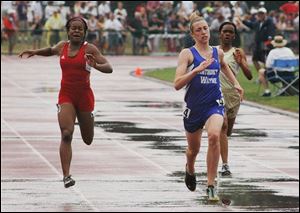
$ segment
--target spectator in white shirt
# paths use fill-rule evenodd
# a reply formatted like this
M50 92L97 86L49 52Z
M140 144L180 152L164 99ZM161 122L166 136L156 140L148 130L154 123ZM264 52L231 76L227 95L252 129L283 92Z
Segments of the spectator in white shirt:
M190 16L194 9L194 2L192 1L182 1L183 8L184 8L188 16Z
M99 5L98 8L98 15L105 16L105 17L109 17L109 13L111 12L110 1L105 1Z
M111 12L109 15L109 19L106 20L104 29L107 31L108 31L108 52L111 54L117 54L117 50L119 49L119 46L122 42L122 36L121 31L123 30L123 26L120 21L116 18L114 14Z
M114 14L116 18L124 24L126 20L127 14L126 8L125 10L123 7L123 2L119 1L117 4L117 8L114 10Z
M227 20L231 17L232 17L231 8L229 7L229 3L227 2L226 1L222 7L221 7L219 12L221 12L226 21Z
M271 41L271 44L275 47L269 53L266 60L266 68L265 70L264 68L260 69L259 72L259 79L263 86L265 90L262 96L264 97L268 97L271 96L271 93L268 86L268 83L265 77L265 72L267 68L268 69L271 69L273 65L275 59L282 59L295 58L295 56L293 52L290 48L284 46L287 44L287 40L286 40L282 37L284 36L278 35L273 38L275 39Z

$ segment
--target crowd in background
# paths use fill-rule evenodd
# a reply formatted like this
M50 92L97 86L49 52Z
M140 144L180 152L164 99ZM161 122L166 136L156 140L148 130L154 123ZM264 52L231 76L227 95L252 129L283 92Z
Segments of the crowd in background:
M189 32L189 15L196 10L205 18L211 29L211 44L218 45L218 29L222 22L230 20L236 24L239 35L237 41L237 45L241 45L247 54L251 54L253 46L255 31L243 23L247 22L255 22L259 9L263 8L266 9L268 19L272 21L276 34L281 33L288 41L288 45L292 47L298 47L299 31L299 1L289 1L283 4L276 10L269 10L263 1L259 2L254 6L249 6L246 1L232 1L228 2L216 1L206 1L204 6L199 6L199 2L189 1L145 1L140 3L129 11L125 4L130 2L100 1L1 1L1 41L7 41L9 45L9 53L11 54L15 45L19 42L31 42L34 48L40 48L43 36L47 37L47 45L53 45L62 39L65 24L70 17L76 16L80 16L86 19L89 29L87 36L88 41L95 44L101 51L107 54L118 55L124 54L126 42L130 39L132 54L137 55L155 52L160 52L162 44L165 48L166 52L177 53L183 46ZM298 48L294 50L298 53Z

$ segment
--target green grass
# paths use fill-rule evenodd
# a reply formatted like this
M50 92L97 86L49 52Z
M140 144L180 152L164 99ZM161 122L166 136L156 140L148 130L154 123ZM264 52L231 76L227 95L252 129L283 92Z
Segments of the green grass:
M252 65L250 66L253 76L253 80L248 81L241 71L238 76L238 80L243 88L245 92L245 100L253 102L264 105L270 106L281 109L293 112L299 112L299 96L287 96L265 97L260 96L263 91L262 86L259 90L259 84L255 83L255 81L257 78L257 73ZM169 68L165 69L162 69L150 71L145 73L146 76L158 79L172 83L174 79L175 75L175 68ZM274 86L270 85L270 89L274 91Z

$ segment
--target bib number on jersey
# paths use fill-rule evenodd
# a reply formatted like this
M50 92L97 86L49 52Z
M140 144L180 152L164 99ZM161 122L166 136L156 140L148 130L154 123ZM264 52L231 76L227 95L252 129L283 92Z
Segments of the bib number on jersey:
M188 119L191 111L190 109L186 107L186 108L183 112L183 117Z
M220 99L216 100L216 102L217 102L219 106L224 106L225 104L224 98L223 97Z

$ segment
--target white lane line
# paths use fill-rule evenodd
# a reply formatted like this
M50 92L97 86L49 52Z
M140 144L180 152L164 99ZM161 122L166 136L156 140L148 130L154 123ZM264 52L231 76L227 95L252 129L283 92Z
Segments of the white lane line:
M246 159L263 167L267 168L274 171L294 179L299 180L299 177L294 176L287 173L278 169L274 168L273 168L262 163L251 158L246 156L246 155L241 154L238 152L232 150L229 152L231 152L237 155L241 156L241 157ZM135 114L140 117L142 117L155 122L164 126L170 128L179 132L182 132L183 130L174 126L168 125L168 124L157 120L151 117L146 115L142 112L139 113L138 111L134 111L130 113L133 114ZM115 103L111 103L116 105L118 105ZM205 135L206 134L202 135L205 136ZM119 104L118 106L120 107Z
M115 143L124 149L133 154L143 159L155 167L162 171L164 175L168 174L172 173L171 172L167 170L158 164L141 154L131 149L119 142L114 139L110 138L109 137L109 136L104 133L100 131L97 131L105 137L109 138L107 139Z
M244 158L248 160L261 166L269 169L289 177L294 179L299 180L299 177L291 175L285 172L275 168L271 167L253 159L237 152L232 150L231 151L231 152ZM169 128L171 127L172 129L177 131L179 132L183 132L183 129L175 127L176 126L167 125L169 124L159 121L158 120L146 115L142 112L134 111L130 111L131 114L135 114L139 116L155 122ZM112 102L112 104L118 105L116 103ZM125 108L126 109L125 107L121 106L121 108ZM118 106L120 107L119 104Z
M273 168L255 160L242 154L239 154L239 153L232 150L231 152L235 153L235 154L239 155L244 158L250 160L250 158L252 162L262 166L269 169L280 173L292 178L299 180L299 177L296 177L289 174L285 172L275 168ZM135 114L139 116L139 117L143 117L155 122L161 125L165 126L169 128L171 127L173 129L177 131L181 132L185 131L181 128L178 128L176 127L163 122L159 121L158 120L146 115L142 112L133 111L130 111L131 114ZM33 96L41 100L43 100L43 104L44 103L50 104L47 102L45 102L45 100L39 96L27 90L21 86L14 82L13 81L13 85L15 85L19 88L23 90L27 91ZM136 154L136 155L141 157L142 155L130 149L120 143L115 141L116 143L127 150L131 150L130 152ZM154 162L147 158L150 162L157 165L162 168L163 171L168 171L166 170ZM119 106L117 107L121 107L117 103L111 102L110 103ZM122 108L127 109L123 106L121 106ZM146 158L146 157L143 156L143 158Z
M51 107L55 109L54 105L55 107L55 105L48 101L47 101L34 93L22 86L16 83L8 77L7 76L3 76L1 73L1 77L5 79L5 81L20 89L20 90L24 92L24 91L28 93L35 98L36 98L41 102L48 105L53 106Z
M112 138L102 132L101 133L101 134L110 140L114 141L116 144L133 154L145 160L157 168L161 170L165 173L171 173L165 169L158 164L153 161L150 159L135 151L127 147L120 143L115 140L109 139ZM27 92L28 93L33 96L33 97L38 99L42 101L41 102L48 105L49 106L54 106L48 102L44 100L44 99L28 90L20 85L19 85L6 77L5 77L9 82L10 83L23 91Z
M25 145L35 154L45 163L46 163L49 168L60 178L61 178L61 174L60 173L45 157L36 149L16 130L10 125L9 125L7 121L3 119L1 119L1 123L2 121L14 134L18 136ZM84 200L95 212L97 212L101 211L93 205L84 195L76 186L75 186L70 189L74 191Z

